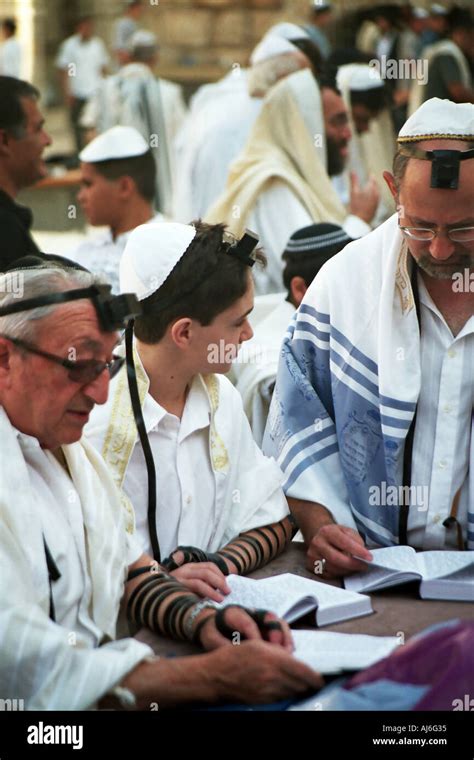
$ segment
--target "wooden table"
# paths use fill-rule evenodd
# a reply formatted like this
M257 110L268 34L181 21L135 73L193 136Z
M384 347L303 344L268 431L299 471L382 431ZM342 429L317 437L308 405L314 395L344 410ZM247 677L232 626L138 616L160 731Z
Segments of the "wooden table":
M474 619L474 604L467 602L456 602L429 600L420 600L418 593L418 583L413 583L370 594L374 614L326 626L321 630L391 636L403 636L405 640L427 627L436 623L457 618ZM262 578L286 572L294 573L307 578L316 578L305 567L305 551L302 543L293 542L287 551L268 565L249 576L255 578ZM173 641L156 635L147 630L141 630L136 637L151 646L157 654L162 656L194 654L202 650L191 644ZM293 628L314 628L314 612L294 623ZM324 581L332 585L343 586L339 581Z

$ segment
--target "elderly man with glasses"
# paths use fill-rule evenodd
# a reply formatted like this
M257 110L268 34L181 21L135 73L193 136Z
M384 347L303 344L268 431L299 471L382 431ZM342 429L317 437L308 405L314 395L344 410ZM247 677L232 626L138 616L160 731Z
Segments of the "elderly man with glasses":
M474 105L435 99L425 102L401 128L392 173L383 173L397 205L397 213L369 235L350 244L324 267L309 288L285 339L264 444L265 452L276 457L286 475L284 488L308 546L308 565L322 561L326 577L342 576L368 567L360 559L371 561L370 548L406 544L418 549L474 549L473 415L474 383Z
M0 599L0 696L24 699L26 709L150 708L152 701L164 707L184 702L229 700L242 701L271 701L321 686L319 675L291 656L291 635L286 624L268 612L231 606L219 612L213 603L201 600L143 552L135 536L131 508L116 487L105 463L81 434L94 405L106 402L110 380L124 361L113 354L123 322L141 312L134 295L110 296L110 290L87 271L33 264L30 256L29 267L13 270L0 277ZM130 624L173 637L195 641L211 652L183 660L153 658L151 649L133 638L115 639L120 604L126 608ZM229 632L250 640L232 647Z

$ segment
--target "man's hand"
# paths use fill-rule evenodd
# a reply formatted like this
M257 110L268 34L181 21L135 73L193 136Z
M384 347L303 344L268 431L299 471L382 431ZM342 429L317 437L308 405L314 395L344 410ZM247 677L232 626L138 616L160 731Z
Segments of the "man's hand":
M320 689L324 683L321 675L280 648L261 641L251 641L240 645L223 648L209 655L210 660L209 671L217 690L218 698L223 700L247 703L270 703L312 690Z
M366 185L361 187L356 174L351 171L350 203L349 205L351 214L357 216L368 224L372 221L378 206L380 198L380 193L375 178L371 176Z
M225 576L217 566L211 562L203 562L201 563L187 563L170 572L169 575L173 576L191 591L199 596L210 599L217 602L222 602L231 589L227 584Z
M196 702L215 703L221 701L241 703L269 703L320 689L324 683L320 674L296 659L282 648L262 641L249 641L235 646L230 645L209 653L184 657L162 658L154 662L144 661L135 667L122 681L120 685L131 690L137 700L137 709L150 710L150 704L158 702L160 706L167 707ZM106 697L99 706L105 708L109 707Z
M216 613L206 610L197 618L196 627L203 618L207 618L199 633L200 642L207 651L222 647L230 648L244 640L259 641L264 640L292 652L294 647L290 629L287 623L279 618L274 614L269 612L265 614L264 621L273 625L273 627L269 626L267 630L261 630L253 618L249 615L245 609L233 606L225 611L225 625L232 630L232 640L223 635L217 628L215 623Z
M367 565L353 558L355 555L371 562L372 556L365 546L360 534L351 528L333 523L329 523L321 526L310 542L307 554L309 568L313 571L318 561L325 560L322 577L329 579L339 577L353 573L367 570Z

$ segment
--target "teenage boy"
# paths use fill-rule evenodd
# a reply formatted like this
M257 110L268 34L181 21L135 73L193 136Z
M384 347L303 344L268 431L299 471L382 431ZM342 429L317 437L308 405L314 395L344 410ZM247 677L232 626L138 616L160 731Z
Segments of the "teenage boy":
M260 252L249 254L255 243L248 234L242 242L226 234L224 226L196 222L191 225L172 223L142 225L131 234L120 265L121 290L136 291L145 313L134 322L134 360L137 381L135 411L141 407L143 430L138 434L128 384L133 367L124 368L112 384L108 403L95 411L86 433L101 453L134 506L137 530L144 547L191 589L220 602L228 591L224 576L230 573L244 574L264 565L285 549L292 536L293 526L281 485L281 472L273 459L266 458L255 443L237 391L225 377L241 343L253 336L247 319L253 307L252 263L265 261ZM156 495L156 507L150 508Z

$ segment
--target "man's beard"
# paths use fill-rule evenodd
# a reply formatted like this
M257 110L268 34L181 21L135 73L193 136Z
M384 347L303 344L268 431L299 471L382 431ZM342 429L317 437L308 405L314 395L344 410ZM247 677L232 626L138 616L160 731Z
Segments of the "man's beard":
M443 280L451 280L454 275L461 274L466 270L474 271L474 260L473 255L466 252L455 252L453 255L455 263L451 263L449 259L444 262L440 262L434 259L429 253L422 254L415 260L420 269L434 279Z
M337 142L328 136L326 139L327 155L327 170L330 177L338 175L344 171L346 160L341 154L340 149L343 147L347 146L347 141L343 141Z

